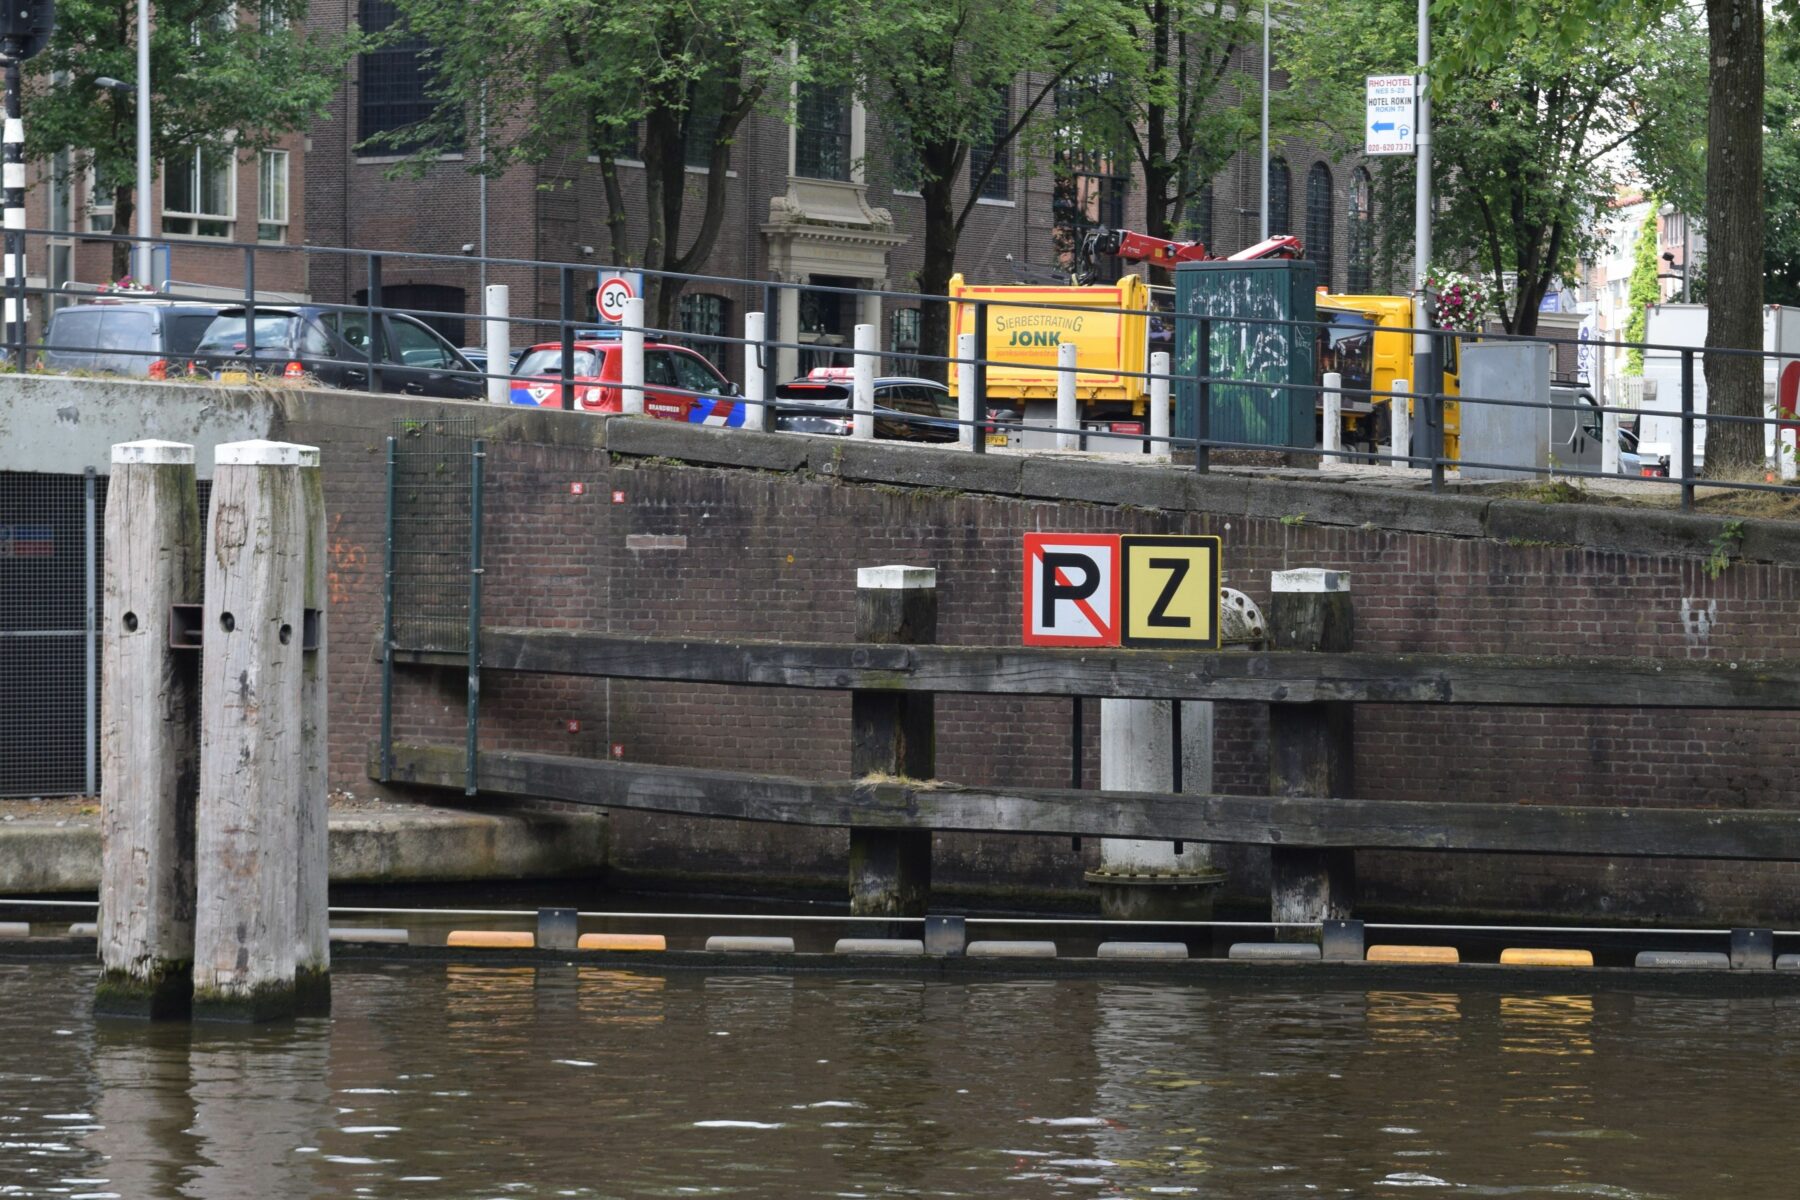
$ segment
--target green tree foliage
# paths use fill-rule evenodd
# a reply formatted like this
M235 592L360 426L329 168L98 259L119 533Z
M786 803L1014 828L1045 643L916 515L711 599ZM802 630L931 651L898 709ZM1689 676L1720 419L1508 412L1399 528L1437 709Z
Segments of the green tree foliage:
M790 80L806 76L809 59L791 54L794 42L811 47L824 11L814 0L398 0L406 22L399 34L422 37L432 48L434 114L423 127L400 135L417 148L411 165L422 168L445 142L481 146L474 169L497 174L516 163L567 166L571 187L575 168L591 152L600 162L613 262L662 271L699 272L709 259L723 223L730 151L742 122L761 105L785 113ZM675 326L680 284L651 278L646 285L648 318L661 329ZM642 160L642 193L630 198L614 160L622 156ZM627 220L635 202L644 216L644 241L630 245ZM686 170L690 151L703 151L708 173L692 177Z
M1435 216L1434 258L1477 265L1494 282L1501 321L1510 333L1534 333L1541 301L1558 281L1575 276L1580 260L1595 248L1603 214L1623 179L1631 146L1663 135L1663 125L1693 120L1693 109L1671 104L1671 97L1698 92L1703 56L1698 30L1685 9L1661 12L1661 0L1609 3L1606 27L1569 22L1559 5L1520 5L1497 34L1483 0L1442 0L1434 9L1434 47L1444 60L1432 72ZM1361 145L1364 75L1409 70L1415 53L1414 10L1376 0L1306 0L1282 40L1280 58L1294 82L1282 108L1285 128L1325 134L1346 150ZM1413 159L1387 159L1376 167L1378 238L1390 262L1411 242Z
M1648 214L1641 226L1633 247L1633 264L1627 286L1627 301L1630 311L1623 330L1625 341L1643 342L1647 332L1647 308L1660 301L1657 219L1659 199L1652 197ZM1625 375L1642 376L1644 368L1643 351L1633 346L1626 354Z
M1800 306L1800 32L1791 13L1784 12L1770 18L1767 33L1767 46L1764 124L1765 132L1764 182L1766 303Z
M354 39L325 39L305 32L306 0L268 0L247 11L234 0L160 0L155 6L150 50L153 93L151 152L154 162L195 147L253 154L323 113L340 84L342 67ZM93 170L99 179L114 184L114 229L132 233L135 208L136 117L134 96L96 89L95 79L136 80L135 0L58 0L56 29L47 50L27 63L26 154L41 163L70 148L67 175ZM128 246L117 244L112 258L115 277L127 273Z

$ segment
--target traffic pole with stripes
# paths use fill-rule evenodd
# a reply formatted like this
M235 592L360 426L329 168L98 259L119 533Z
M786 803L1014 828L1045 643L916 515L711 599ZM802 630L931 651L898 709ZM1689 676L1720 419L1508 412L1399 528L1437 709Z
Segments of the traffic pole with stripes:
M6 295L3 316L9 355L14 365L21 365L27 334L25 247L23 231L26 227L24 133L21 115L21 83L23 48L18 38L8 38L0 48L0 55L4 55L4 129L0 160L0 197L5 235L3 272Z

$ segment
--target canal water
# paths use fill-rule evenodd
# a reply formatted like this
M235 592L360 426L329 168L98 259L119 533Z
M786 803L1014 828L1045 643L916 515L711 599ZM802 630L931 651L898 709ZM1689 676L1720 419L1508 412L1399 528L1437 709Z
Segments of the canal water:
M1250 1197L1365 1196L1788 1197L1800 1192L1800 999L1696 998L1644 990L1554 994L1473 983L1460 991L1320 987L1238 983L1182 984L1080 980L962 981L422 964L345 964L335 973L333 1018L251 1030L95 1023L87 1011L96 973L83 965L0 965L0 1196L244 1199L301 1197Z

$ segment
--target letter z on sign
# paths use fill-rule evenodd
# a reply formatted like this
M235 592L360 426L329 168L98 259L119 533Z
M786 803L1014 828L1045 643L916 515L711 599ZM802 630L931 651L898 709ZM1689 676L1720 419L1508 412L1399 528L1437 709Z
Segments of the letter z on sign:
M1194 649L1218 649L1220 636L1220 539L1215 536L1165 535L1121 535L1120 540L1122 645L1128 648L1164 647Z
M1110 646L1120 644L1119 536L1084 534L1027 534L1024 538L1024 644L1044 646Z

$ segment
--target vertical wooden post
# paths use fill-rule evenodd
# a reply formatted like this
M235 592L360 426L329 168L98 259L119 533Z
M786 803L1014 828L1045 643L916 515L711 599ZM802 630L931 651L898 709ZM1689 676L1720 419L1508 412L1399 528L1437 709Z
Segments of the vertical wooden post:
M294 1015L298 898L299 801L302 787L302 656L307 545L300 472L301 448L284 442L248 441L218 446L205 563L204 634L193 1009L196 1019L267 1020Z
M101 791L101 877L97 934L103 970L94 1001L97 1014L161 1018L186 1016L192 990L195 901L195 815L198 763L199 656L171 648L171 605L200 602L202 553L193 446L173 442L145 441L114 445L105 521L105 625L102 636Z
M852 776L859 778L875 774L926 780L935 776L935 697L929 694L858 690L852 691ZM932 833L927 830L881 830L851 828L849 882L853 915L922 916L929 903ZM935 641L937 612L935 569L903 566L859 568L855 635L858 641L888 644L929 644Z
M1345 701L1301 704L1277 703L1269 705L1269 787L1271 796L1342 798L1353 796L1353 706ZM1353 634L1350 576L1346 573L1313 569L1273 572L1268 624L1274 650L1346 652L1352 648ZM1354 893L1354 853L1351 849L1271 847L1271 912L1274 921L1319 921L1350 916Z
M326 514L319 452L316 447L299 447L305 569L302 623L295 640L301 647L301 698L300 702L301 760L297 817L296 1010L301 1015L324 1015L330 1011L330 972L328 901L329 856L328 835L327 619L327 573Z

